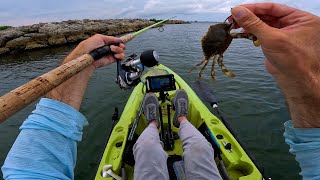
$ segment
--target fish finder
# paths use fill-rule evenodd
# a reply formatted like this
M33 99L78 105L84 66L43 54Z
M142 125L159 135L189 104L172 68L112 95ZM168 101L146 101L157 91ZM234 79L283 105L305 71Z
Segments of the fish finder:
M176 89L174 75L172 74L166 74L168 75L150 76L146 77L146 92L161 92L174 90Z

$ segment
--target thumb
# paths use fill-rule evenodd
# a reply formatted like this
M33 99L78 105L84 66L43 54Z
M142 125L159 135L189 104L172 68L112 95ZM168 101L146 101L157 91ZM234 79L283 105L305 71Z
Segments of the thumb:
M233 18L237 23L237 24L241 27L247 32L254 34L258 39L266 35L266 33L270 32L271 27L265 23L253 13L248 9L242 6L237 6L233 8L232 7L231 11Z

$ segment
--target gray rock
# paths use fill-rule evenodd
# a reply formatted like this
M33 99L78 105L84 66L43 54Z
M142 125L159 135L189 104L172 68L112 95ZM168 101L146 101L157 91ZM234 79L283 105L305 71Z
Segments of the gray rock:
M25 34L23 33L25 32L20 31L16 28L11 28L4 30L0 31L0 47L1 47L5 46L6 42L7 42L15 38L17 38Z
M33 24L35 25L25 26L18 27L16 28L20 31L22 31L26 33L38 33L39 27L41 27L41 24Z
M48 38L48 44L51 45L57 45L66 44L67 42L66 38L63 36L52 36Z
M90 37L89 35L82 33L77 33L79 34L75 34L68 36L67 36L66 40L67 38L67 42L71 43L76 42L83 40L84 40Z
M42 33L44 33L48 35L53 36L58 34L63 35L69 35L77 33L82 32L83 28L80 24L65 24L67 23L58 24L48 23L39 28L39 32Z
M27 43L29 43L30 42L32 38L28 37L21 37L14 39L9 41L9 42L6 43L6 47L10 49L11 50L20 49L24 49L26 47Z
M44 41L45 40L46 42L47 38L48 35L47 35L43 33L30 33L22 35L25 37L29 37L33 39L31 40L40 40Z
M9 50L11 49L7 48L3 47L5 48L0 48L0 56L2 54L6 54L7 53L11 51Z
M48 47L48 46L47 42L43 41L40 41L36 42L31 42L27 43L26 48L25 46L25 50L37 49L41 48Z
M86 23L83 27L83 32L86 33L90 34L91 35L98 33L104 33L109 30L108 26L102 23L98 23L90 22L88 23Z
M117 35L130 32L135 31L148 26L155 22L147 20L141 19L119 19L97 20L91 20L85 19L83 20L71 20L59 22L45 23L41 23L28 26L15 27L0 31L0 54L7 53L10 51L10 53L19 51L24 50L40 48L47 47L53 45L57 45L78 42L82 40L86 39L95 34L100 33L100 34ZM184 23L181 21L170 21L170 23Z

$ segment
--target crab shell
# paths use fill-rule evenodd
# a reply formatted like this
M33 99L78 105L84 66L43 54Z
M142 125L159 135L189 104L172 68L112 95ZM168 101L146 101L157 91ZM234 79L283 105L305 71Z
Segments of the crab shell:
M233 38L230 34L230 30L231 24L223 23L218 23L220 24L211 25L208 30L208 31L203 37L201 41L202 45L202 48L205 59L208 59L214 55L221 54L223 54L229 46Z

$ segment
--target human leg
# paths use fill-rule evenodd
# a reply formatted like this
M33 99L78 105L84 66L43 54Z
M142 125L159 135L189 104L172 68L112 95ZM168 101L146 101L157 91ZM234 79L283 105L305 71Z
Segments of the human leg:
M179 129L179 136L182 142L183 152L184 150L183 156L184 164L186 175L186 179L197 179L206 180L204 179L213 180L218 180L222 179L220 175L216 164L214 160L214 151L210 144L200 132L186 119L181 121Z
M163 180L168 180L169 176L167 166L167 160L168 156L163 149L163 144L160 139L157 127L158 127L158 107L159 107L157 98L153 95L147 94L144 102L143 109L144 113L149 124L148 126L139 137L133 148L133 152L135 161L134 174L134 180L148 179Z
M220 175L216 164L214 160L214 151L210 144L200 132L187 120L188 106L188 98L187 93L183 90L178 90L175 95L173 99L174 109L175 107L175 113L173 121L175 126L179 126L179 136L182 142L184 166L185 170L186 179L217 180L222 179Z

